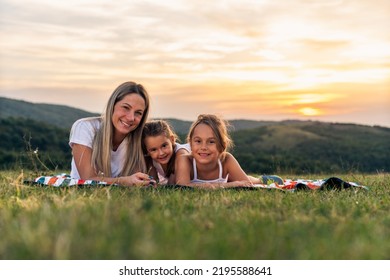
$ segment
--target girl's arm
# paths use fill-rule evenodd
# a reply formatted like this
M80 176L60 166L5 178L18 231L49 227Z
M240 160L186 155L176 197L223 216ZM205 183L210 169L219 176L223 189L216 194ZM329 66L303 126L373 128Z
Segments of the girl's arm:
M173 172L168 179L168 185L172 185L176 184L176 177L177 171L179 167L178 158L182 157L184 154L187 158L190 154L188 150L184 148L178 148L180 149L175 152L174 174Z
M189 156L184 155L176 158L176 184L181 185L190 186L199 188L210 189L215 189L237 187L242 187L253 186L249 179L243 171L236 160L232 155L228 154L225 160L225 164L224 168L227 168L228 173L230 178L228 183L190 183L191 178L192 162ZM232 176L233 179L231 179L231 174Z
M190 186L191 174L191 170L192 166L190 158L191 157L187 154L178 154L176 155L175 166L175 182L177 185L181 185Z
M238 181L246 181L250 182L250 180L247 175L243 170L240 165L236 159L232 154L228 153L227 152L226 157L224 163L224 170L226 170L229 175L228 180L229 182Z
M149 168L148 166L148 171L147 175L149 175L149 177L151 180L155 180L157 183L158 178L159 179L156 168L154 166L150 166Z
M227 153L224 161L223 164L224 169L228 175L228 183L218 184L221 187L227 188L236 187L248 187L253 185L253 184L250 179L247 175L243 170L240 165L236 159L232 154L228 153Z
M77 170L81 179L86 180L92 180L101 181L105 182L109 184L116 184L126 186L133 186L135 185L140 186L152 184L156 184L154 180L150 180L149 175L141 172L136 173L130 176L116 177L108 177L98 174L91 164L92 154L92 149L86 146L79 144L72 144L72 152L75 162Z
M179 148L175 153L175 161L174 172L169 176L167 185L175 185L176 183L176 170L178 170L178 163L177 159L184 155L189 156L190 154L186 148ZM178 145L177 143L176 145Z

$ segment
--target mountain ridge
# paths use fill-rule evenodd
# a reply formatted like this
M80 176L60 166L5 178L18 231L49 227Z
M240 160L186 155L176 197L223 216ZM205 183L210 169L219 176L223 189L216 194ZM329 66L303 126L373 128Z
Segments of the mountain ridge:
M234 144L232 152L247 173L264 174L286 173L294 174L349 172L390 172L390 128L343 123L329 123L313 121L298 121L294 120L278 121L254 121L241 119L229 121L232 127L231 134ZM66 106L40 104L36 106L24 101L10 101L0 97L0 168L35 168L32 159L39 155L41 159L46 165L65 170L69 167L71 159L71 150L68 144L70 126L78 118L95 115L94 114ZM192 122L172 118L167 119L183 142Z
M31 119L67 129L70 129L73 123L77 120L81 118L96 116L100 115L99 113L95 113L72 107L68 105L59 105L43 103L35 103L22 100L0 97L0 119L13 117L14 118L18 118ZM256 128L266 126L280 124L285 124L289 125L293 124L318 123L341 124L349 124L351 123L335 123L307 120L296 120L292 119L288 120L275 121L253 120L240 118L240 119L227 120L230 125L229 129L231 132ZM178 118L153 118L156 119L163 119L169 122L177 133L182 135L187 133L191 125L192 121L182 120ZM374 127L379 127L360 124L351 124L352 125Z
M64 105L59 105L40 103L34 103L21 100L17 100L8 98L0 97L0 118L7 118L11 117L16 118L22 118L31 119L43 122L61 127L70 128L74 121L80 118L89 117L99 115L97 114L91 113L83 110L68 106Z

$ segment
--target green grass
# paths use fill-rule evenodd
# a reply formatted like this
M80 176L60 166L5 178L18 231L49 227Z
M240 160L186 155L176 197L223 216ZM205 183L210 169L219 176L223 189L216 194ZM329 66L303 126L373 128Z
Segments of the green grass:
M338 176L345 180L357 182L370 187L370 191L359 190L325 191L307 191L288 193L276 190L257 190L253 191L223 190L214 191L196 190L122 188L115 187L97 188L61 188L30 186L21 183L27 176L15 171L0 172L0 259L151 259L280 259L390 259L390 174L377 174L373 175L353 174ZM312 179L325 177L312 175Z

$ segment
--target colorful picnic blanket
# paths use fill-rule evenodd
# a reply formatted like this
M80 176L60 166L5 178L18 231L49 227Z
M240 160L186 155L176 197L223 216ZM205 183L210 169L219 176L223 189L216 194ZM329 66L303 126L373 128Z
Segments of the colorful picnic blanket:
M352 189L352 188L368 190L368 187L352 182L348 182L336 177L331 177L326 179L313 180L299 179L287 179L283 180L283 184L274 183L264 184L256 184L250 189L276 189L284 191L289 191L291 192L299 190L331 190ZM113 185L102 181L73 179L67 173L55 176L41 176L31 181L25 181L25 183L34 185L58 187L66 187L77 186L81 187L90 186L109 186ZM169 187L175 187L182 188L187 186L166 186ZM161 187L167 187L162 185L161 185Z
M38 177L31 181L25 181L25 183L35 185L47 186L60 187L81 186L106 186L111 185L107 183L102 181L92 180L84 180L72 178L71 179L70 175L64 174L59 174L61 175L51 176L42 176Z
M286 179L283 184L273 183L265 185L266 184L258 184L254 185L255 188L276 189L286 191L309 190L332 190L353 189L351 188L368 190L370 189L366 186L361 185L354 182L348 182L336 177L329 177L331 178L314 180L298 179L293 180L291 179Z

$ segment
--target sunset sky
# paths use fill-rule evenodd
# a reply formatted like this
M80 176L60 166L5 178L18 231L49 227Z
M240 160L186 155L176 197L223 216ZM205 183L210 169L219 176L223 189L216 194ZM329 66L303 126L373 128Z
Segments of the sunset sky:
M264 0L207 1L184 0L180 1L44 0L0 0L0 96L35 102L67 105L98 113L102 112L108 98L117 85L128 80L139 82L147 88L152 98L151 117L171 117L193 121L199 113L214 113L229 119L280 120L289 119L315 120L390 126L390 0L312 0L288 0L284 1Z

